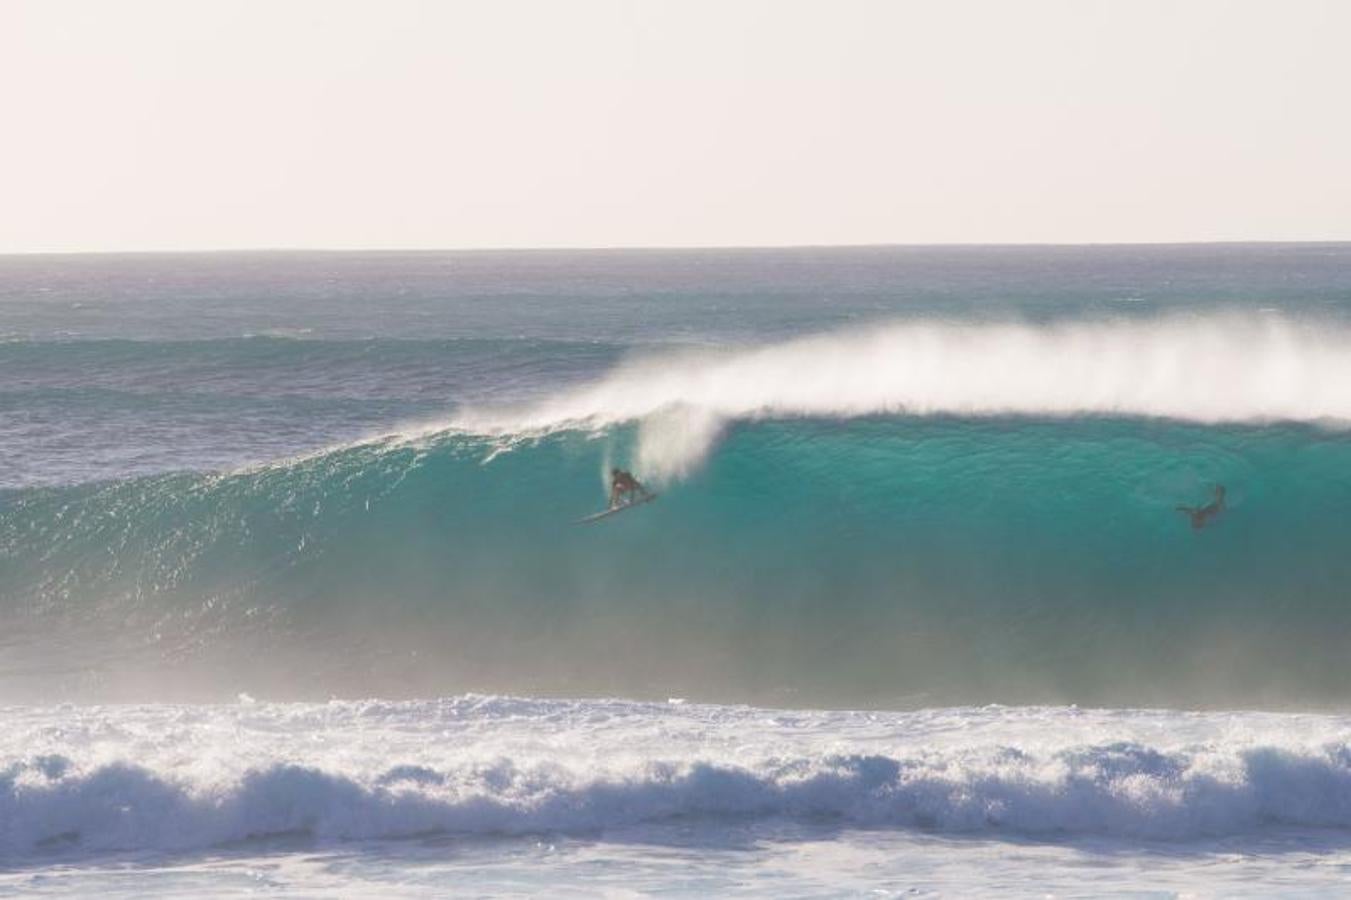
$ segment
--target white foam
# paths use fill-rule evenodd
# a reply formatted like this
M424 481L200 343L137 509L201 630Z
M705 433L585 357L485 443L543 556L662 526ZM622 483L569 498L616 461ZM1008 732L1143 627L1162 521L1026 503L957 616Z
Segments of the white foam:
M0 740L0 855L13 859L64 848L70 852L207 848L228 841L298 832L324 839L394 838L431 832L512 833L625 828L680 818L693 824L776 819L872 828L1017 835L1094 834L1183 840L1260 831L1276 824L1351 829L1351 720L1345 717L987 708L899 713L791 712L667 703L580 702L464 697L426 702L8 709L8 731Z
M642 422L638 456L646 474L673 478L699 463L727 421L773 417L852 417L882 414L985 416L1024 415L1058 417L1084 415L1160 417L1206 423L1286 421L1340 423L1351 421L1351 330L1344 325L1249 314L1210 314L1041 325L914 321L808 337L782 343L725 351L704 350L630 359L593 384L567 390L533 406L465 411L453 424L458 428L489 435L511 435L571 427L600 428L623 422Z

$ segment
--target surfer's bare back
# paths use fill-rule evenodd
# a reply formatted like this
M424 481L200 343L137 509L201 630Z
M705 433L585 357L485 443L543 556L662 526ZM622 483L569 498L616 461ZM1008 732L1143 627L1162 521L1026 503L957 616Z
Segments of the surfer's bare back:
M1208 504L1198 507L1177 505L1176 510L1183 513L1189 517L1193 530L1200 530L1208 525L1224 511L1226 490L1223 485L1217 485L1214 490L1214 499Z
M638 499L652 497L651 493L629 472L618 468L611 468L611 486L609 502L610 508L615 508L622 503L630 503Z

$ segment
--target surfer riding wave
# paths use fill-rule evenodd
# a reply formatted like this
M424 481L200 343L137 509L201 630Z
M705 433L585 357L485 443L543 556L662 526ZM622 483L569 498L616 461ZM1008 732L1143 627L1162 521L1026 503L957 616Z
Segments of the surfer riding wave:
M614 509L622 505L627 505L638 500L651 499L654 495L644 487L630 472L617 468L611 468L611 484L609 500L609 508Z
M1210 503L1196 507L1182 505L1176 506L1176 511L1183 513L1189 518L1192 528L1199 531L1214 521L1226 509L1226 488L1222 485L1218 485L1214 488L1213 499Z

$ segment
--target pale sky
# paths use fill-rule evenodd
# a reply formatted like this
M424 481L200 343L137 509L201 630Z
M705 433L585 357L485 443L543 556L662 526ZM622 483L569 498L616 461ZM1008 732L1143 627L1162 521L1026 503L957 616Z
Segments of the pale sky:
M0 0L0 252L244 248L438 248L1351 239L1351 3L1346 0L831 0L444 0Z

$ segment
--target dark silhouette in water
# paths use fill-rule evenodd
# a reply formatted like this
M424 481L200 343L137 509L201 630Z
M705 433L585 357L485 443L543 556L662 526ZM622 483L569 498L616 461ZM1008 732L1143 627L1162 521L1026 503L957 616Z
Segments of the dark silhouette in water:
M614 508L622 502L632 502L637 499L651 497L650 493L630 472L616 468L611 468L611 488L609 502L610 508Z
M1177 511L1184 513L1189 517L1193 530L1200 530L1208 525L1224 511L1226 490L1223 485L1217 485L1214 490L1214 499L1208 504L1198 507L1192 507L1180 505L1176 507Z

